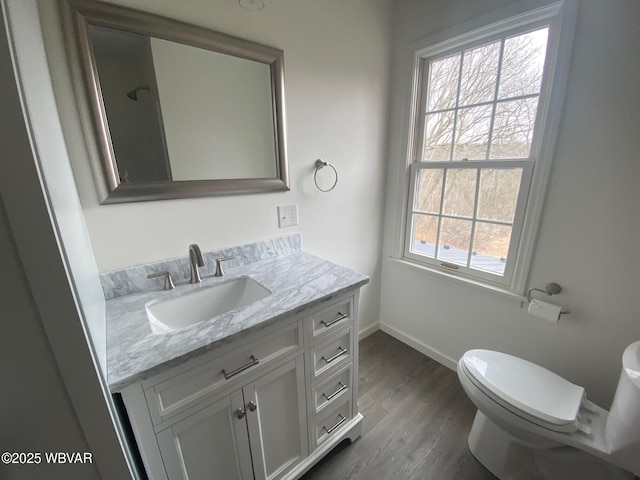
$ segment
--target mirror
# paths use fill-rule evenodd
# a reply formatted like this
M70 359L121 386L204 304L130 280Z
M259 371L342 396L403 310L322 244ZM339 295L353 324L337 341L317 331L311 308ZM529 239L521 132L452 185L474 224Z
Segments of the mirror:
M98 141L101 159L94 161L93 169L102 204L113 203L289 190L284 111L283 52L277 49L128 8L91 1L70 0L86 89L94 121L88 133Z

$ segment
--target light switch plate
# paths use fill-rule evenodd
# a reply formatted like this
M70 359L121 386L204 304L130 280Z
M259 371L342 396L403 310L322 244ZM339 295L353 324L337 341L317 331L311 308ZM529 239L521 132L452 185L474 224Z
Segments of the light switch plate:
M290 205L278 206L279 227L281 228L291 226L298 225L298 208L297 204L292 204Z

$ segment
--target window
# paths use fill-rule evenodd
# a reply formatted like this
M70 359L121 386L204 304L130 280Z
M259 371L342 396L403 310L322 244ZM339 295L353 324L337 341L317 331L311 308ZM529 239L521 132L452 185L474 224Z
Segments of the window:
M539 11L522 15L425 49L417 53L415 90L416 106L413 124L412 149L414 158L410 170L409 201L405 234L404 257L412 261L514 290L514 271L523 271L524 261L519 254L524 239L535 231L536 221L526 219L530 204L540 200L530 195L533 182L544 183L543 173L549 169L537 168L547 161L551 134L545 130L552 83L550 79L558 46L557 17L560 10L558 4Z

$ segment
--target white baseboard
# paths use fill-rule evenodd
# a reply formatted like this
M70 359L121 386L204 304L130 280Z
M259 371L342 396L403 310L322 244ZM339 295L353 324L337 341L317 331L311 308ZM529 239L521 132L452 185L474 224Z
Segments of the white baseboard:
M361 341L365 338L374 333L380 329L380 325L381 324L377 323L361 329L360 328L359 335L359 341Z
M380 330L390 335L413 348L446 367L456 372L457 361L452 358L397 329L396 328L384 323L380 323Z

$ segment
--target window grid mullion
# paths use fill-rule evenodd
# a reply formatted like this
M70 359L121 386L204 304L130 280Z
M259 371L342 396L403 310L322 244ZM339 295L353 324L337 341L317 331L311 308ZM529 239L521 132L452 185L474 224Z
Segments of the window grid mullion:
M473 217L469 216L469 217L457 215L449 214L438 214L430 212L422 211L416 211L412 213L417 213L429 215L438 216L442 218L457 220L464 220L469 221L473 220Z
M480 223L483 223L500 226L513 227L513 222L499 220L487 219L481 218L477 216L473 217L466 217L447 214L442 214L419 210L414 210L410 213L413 215L420 215L429 216L446 219L473 221Z
M456 139L456 134L458 118L459 104L460 93L462 78L462 71L464 62L465 52L464 49L460 54L460 63L458 71L458 76L456 96L455 104L454 117L453 127L452 134L452 141L449 160L453 161L455 149Z
M526 99L539 97L539 93L531 93L529 94L521 95L509 97L499 98L495 100L495 104L505 103L513 101Z
M510 222L498 220L484 219L479 217L475 217L475 221L480 223L501 226L513 227L513 222Z
M450 107L448 108L440 109L429 111L425 111L425 116L430 115L444 113L454 112L458 109L455 107Z
M498 68L495 88L494 95L494 99L490 124L488 143L487 149L486 158L487 159L491 158L491 154L493 139L493 132L495 123L495 119L497 108L497 104L500 84L502 71L502 66L504 57L505 41L504 36L501 41L501 46L499 55Z
M425 110L425 115L437 114L438 113L454 112L457 110L467 109L469 108L486 106L520 100L539 97L540 93L529 93L531 94L520 95L491 100L489 101L475 103L457 107L451 107L447 108L428 111Z

